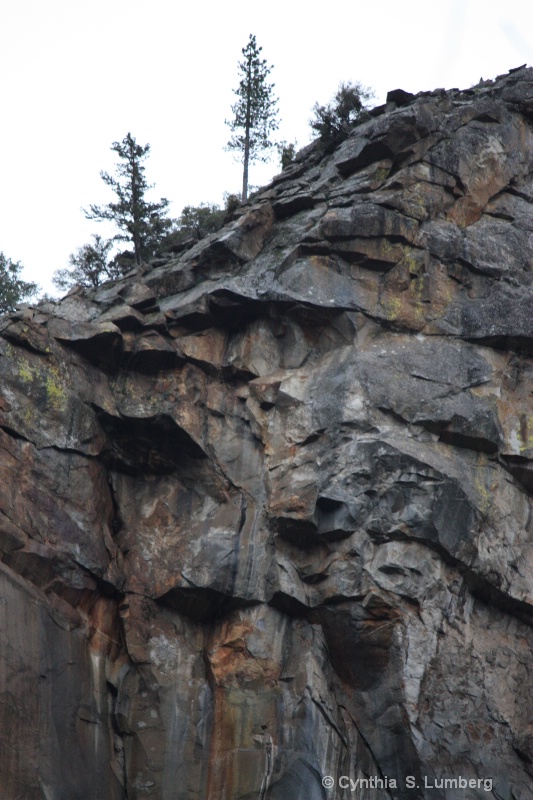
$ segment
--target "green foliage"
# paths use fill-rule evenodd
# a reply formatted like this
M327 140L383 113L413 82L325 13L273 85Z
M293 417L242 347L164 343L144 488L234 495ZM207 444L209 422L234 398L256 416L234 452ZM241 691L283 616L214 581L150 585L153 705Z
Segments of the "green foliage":
M367 117L365 103L374 96L373 92L369 87L364 87L359 83L341 83L333 99L329 104L322 106L316 103L313 109L314 117L310 122L310 126L318 135L321 141L326 147L335 145L347 137L355 124Z
M65 291L76 285L80 285L86 288L95 288L107 280L117 280L123 272L112 262L108 262L109 253L113 245L113 240L104 240L100 235L93 235L93 242L84 245L69 257L70 268L58 269L53 276L53 282L59 290Z
M2 252L0 252L0 313L6 313L14 310L17 305L29 299L38 292L39 287L36 283L23 281L20 276L23 266L18 262L14 262Z
M185 206L179 218L173 221L172 229L166 232L158 247L158 254L169 252L179 252L191 246L197 241L217 230L224 224L226 212L216 204L202 203L198 206Z
M289 143L285 141L277 143L276 147L277 147L280 160L281 169L283 170L292 163L294 159L296 154L296 150L297 142Z
M234 193L224 192L224 199L226 218L232 216L242 204L241 195Z
M268 160L268 150L274 146L270 135L278 128L277 113L277 99L273 95L274 84L268 84L268 77L271 71L265 59L259 58L263 48L257 46L256 37L250 33L248 44L242 51L244 59L238 66L240 77L239 87L234 91L237 97L236 103L232 106L233 120L227 122L233 134L225 149L235 150L242 154L243 168L243 178L242 201L246 201L248 194L248 168L250 162Z
M135 253L131 250L122 250L114 255L108 265L108 268L120 276L122 276L135 268Z
M111 149L116 152L120 159L116 167L117 178L101 171L102 180L116 193L118 200L103 206L93 205L84 213L88 219L109 220L115 223L119 231L114 240L132 242L133 246L135 262L138 265L156 252L161 241L171 225L171 221L165 216L169 203L164 197L157 203L146 201L145 194L152 186L147 183L144 173L145 169L143 162L150 152L150 145L139 146L129 132L122 142L114 142Z
M187 235L191 235L199 239L219 229L224 223L225 211L215 204L202 203L198 206L188 206L184 207L178 221L179 230Z

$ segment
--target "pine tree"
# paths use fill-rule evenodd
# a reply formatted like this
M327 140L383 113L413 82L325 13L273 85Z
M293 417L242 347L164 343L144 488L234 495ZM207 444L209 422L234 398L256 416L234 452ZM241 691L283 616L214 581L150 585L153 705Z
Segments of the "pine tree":
M118 201L109 203L105 206L91 205L89 210L84 212L88 219L113 221L120 231L113 239L133 243L135 264L139 265L142 261L154 254L160 241L172 222L164 216L170 202L163 197L158 203L149 202L145 198L145 194L152 186L147 183L144 173L145 168L142 163L149 153L151 145L139 146L130 132L121 142L114 142L111 149L115 151L121 160L116 166L117 178L101 171L102 180L117 194Z
M244 60L239 63L239 72L241 77L238 89L234 90L238 100L232 107L234 119L226 122L234 133L227 145L227 149L242 152L243 175L242 202L246 201L248 194L248 175L249 163L257 160L268 161L266 152L275 145L270 139L271 135L278 128L277 113L277 99L273 94L274 85L267 82L272 67L268 67L266 60L259 58L263 48L257 46L256 37L250 33L249 41L246 47L242 49Z
M36 283L23 281L20 276L20 274L23 268L20 262L14 262L2 252L0 252L0 313L6 313L14 310L16 306L28 299L40 289Z

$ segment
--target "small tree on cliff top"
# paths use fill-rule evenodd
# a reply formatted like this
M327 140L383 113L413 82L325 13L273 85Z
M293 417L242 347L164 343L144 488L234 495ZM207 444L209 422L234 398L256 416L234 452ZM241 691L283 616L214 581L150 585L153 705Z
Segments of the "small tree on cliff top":
M107 241L97 234L92 236L93 241L80 247L77 251L69 256L69 268L55 270L52 281L59 290L64 291L76 285L80 285L86 288L94 289L106 281L111 280L116 280L121 277L121 272L113 262L109 262L108 257L114 241Z
M27 282L21 279L20 274L23 268L20 262L14 262L2 252L0 252L0 314L6 313L13 310L16 306L35 295L39 288L37 284L32 282Z
M313 108L314 117L310 122L310 126L319 136L324 146L335 145L347 137L354 125L366 117L366 102L375 96L371 89L363 86L359 83L341 82L337 91L332 101L326 105L315 104Z
M150 145L139 146L134 138L129 132L122 142L114 142L111 149L115 151L121 160L117 165L116 170L118 177L114 177L105 172L101 172L102 179L116 193L118 200L103 206L93 205L84 213L88 219L113 221L120 231L113 239L133 242L135 264L139 265L142 261L154 254L159 242L171 225L171 220L164 217L170 202L164 198L156 203L146 201L145 194L152 187L147 182L144 174L145 168L142 162L149 155Z
M270 138L272 133L278 128L277 113L277 100L273 93L274 85L267 82L271 69L265 60L260 58L262 48L257 46L256 37L250 33L249 41L246 47L242 49L244 60L237 65L241 77L238 89L234 90L238 100L232 107L234 119L226 122L234 134L228 143L226 149L242 152L243 173L242 202L246 201L248 194L248 175L249 163L259 160L268 161L267 151L275 145Z

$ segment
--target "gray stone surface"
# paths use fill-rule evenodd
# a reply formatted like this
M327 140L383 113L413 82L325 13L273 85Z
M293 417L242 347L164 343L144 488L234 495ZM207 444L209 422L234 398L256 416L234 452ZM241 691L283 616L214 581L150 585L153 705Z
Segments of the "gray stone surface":
M331 154L312 143L230 223L174 258L162 259L90 294L76 290L60 302L22 309L0 319L0 795L3 800L346 800L532 799L533 443L533 191L532 70L523 68L469 90L412 94L397 90ZM321 780L345 775L360 783L326 790ZM459 777L481 782L465 791L452 785Z

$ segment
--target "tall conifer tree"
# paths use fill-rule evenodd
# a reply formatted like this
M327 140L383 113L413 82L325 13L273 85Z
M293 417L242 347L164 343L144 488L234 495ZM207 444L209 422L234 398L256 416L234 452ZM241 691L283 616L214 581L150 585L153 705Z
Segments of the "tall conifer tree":
M245 202L248 196L248 179L249 163L257 160L268 161L267 151L275 145L270 138L272 133L278 128L277 113L277 100L273 93L274 85L267 82L272 67L268 66L266 60L259 58L263 48L257 46L256 37L250 34L247 46L241 50L245 59L238 66L240 77L239 87L234 91L238 98L232 109L234 119L226 122L234 134L227 145L227 149L242 152L243 173L242 201Z
M138 265L146 258L152 255L159 241L167 231L172 222L164 216L170 202L163 197L158 203L146 201L145 194L152 186L147 183L144 173L145 168L142 162L149 155L150 145L140 146L129 132L122 142L114 142L111 149L115 151L121 160L116 167L117 179L105 172L101 172L102 179L117 195L118 200L103 206L93 205L84 213L88 219L113 221L120 231L113 239L133 242L135 262Z

